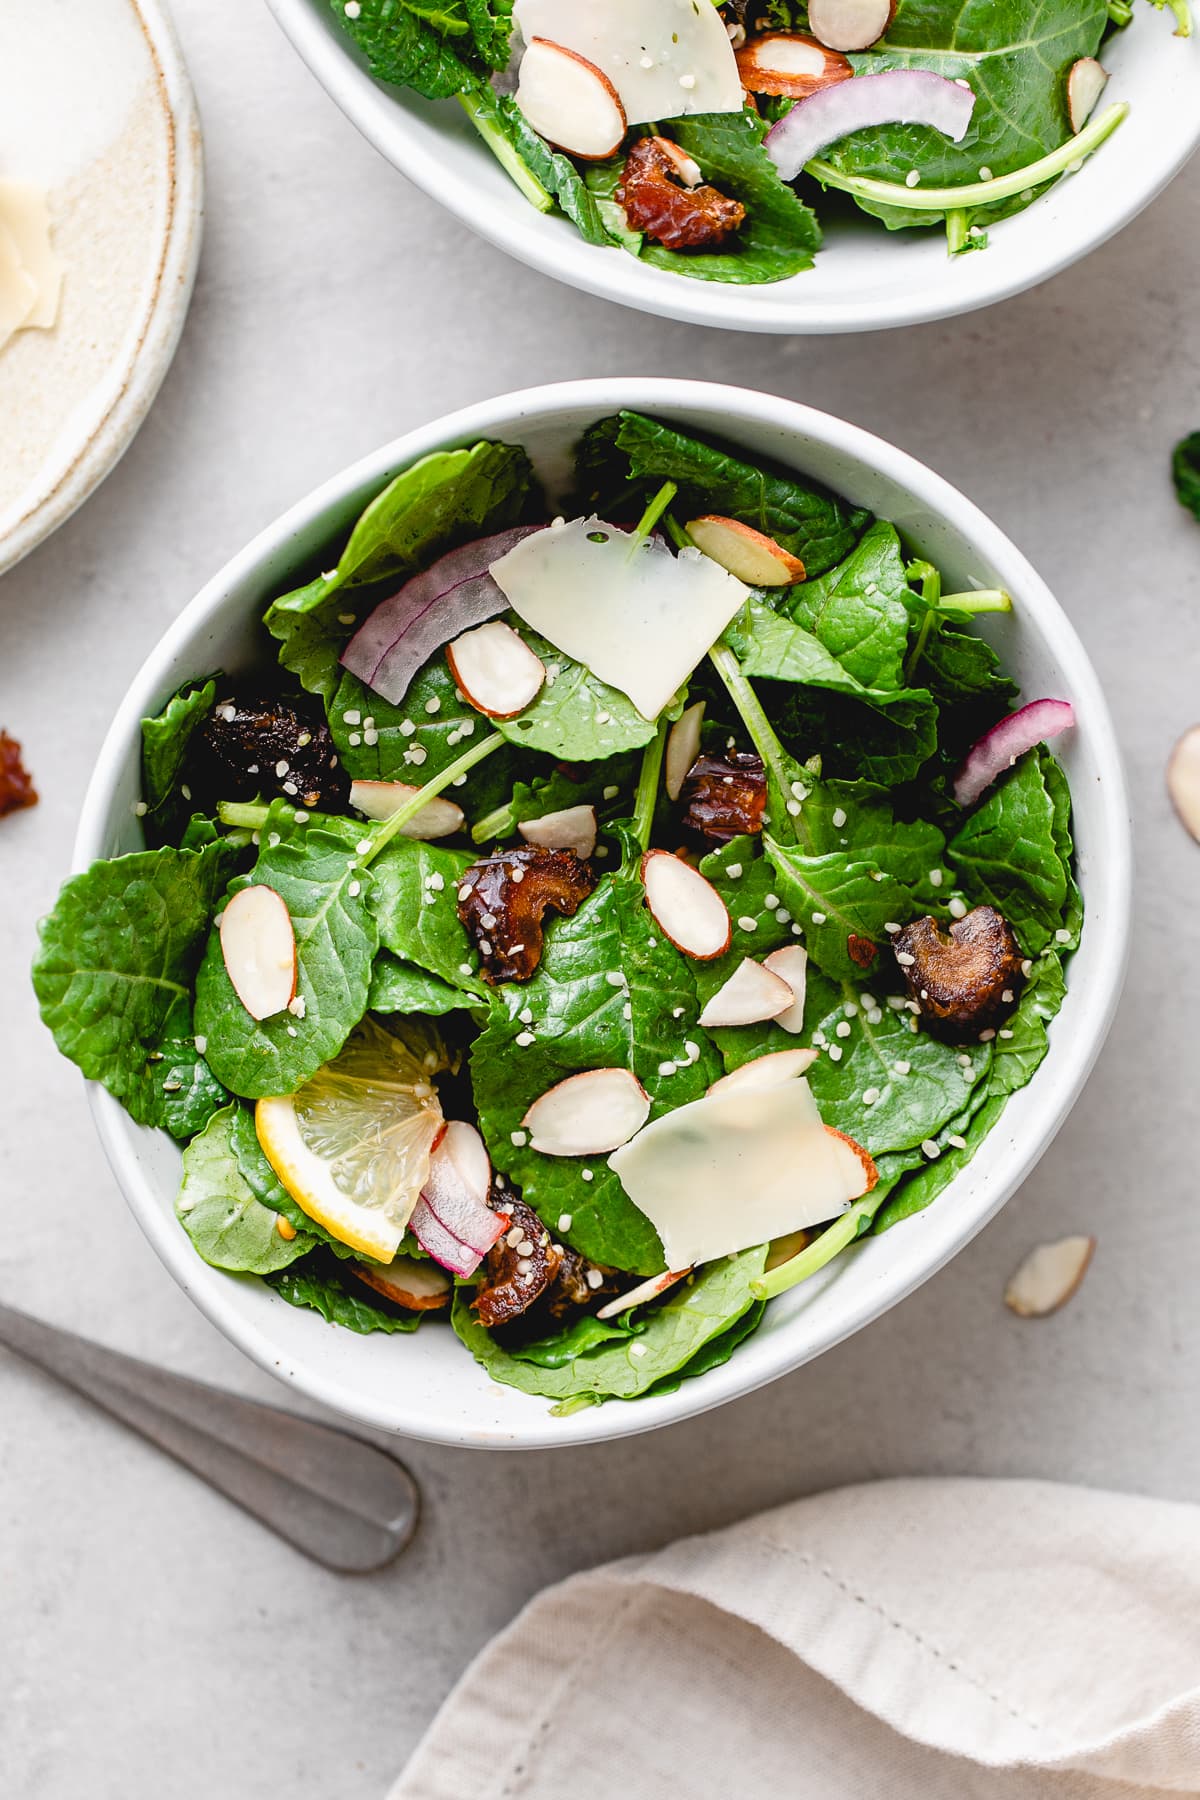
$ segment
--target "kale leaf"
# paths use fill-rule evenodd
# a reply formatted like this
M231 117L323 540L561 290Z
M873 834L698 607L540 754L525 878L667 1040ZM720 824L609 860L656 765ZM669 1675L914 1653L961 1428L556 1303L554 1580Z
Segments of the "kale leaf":
M576 453L580 508L607 516L636 509L668 479L681 490L673 509L682 520L701 512L715 512L735 518L770 536L803 561L810 579L821 575L848 556L870 522L870 513L850 505L819 483L763 461L748 464L736 451L684 433L663 422L628 411L594 424L585 434Z
M188 797L178 792L178 783L192 735L211 709L216 697L216 679L184 684L158 715L142 720L142 790L147 811L143 822L149 841L159 841L175 832L189 812Z
M381 585L413 573L452 546L502 529L520 520L534 493L532 466L520 447L483 441L468 449L434 452L399 473L363 510L335 567L273 602L266 612L266 627L280 642L279 662L309 690L330 699L342 674L338 662L344 644L365 615L385 595ZM370 604L360 610L358 589L370 587ZM376 15L398 0L374 0Z
M470 1289L457 1292L451 1316L454 1330L493 1379L528 1393L555 1399L558 1414L613 1398L632 1400L652 1390L667 1392L678 1381L723 1361L741 1339L734 1328L749 1316L749 1330L758 1324L763 1311L750 1292L750 1284L765 1266L767 1246L761 1246L704 1266L692 1281L677 1284L660 1303L639 1312L618 1335L589 1345L563 1361L531 1360L508 1351L479 1323L470 1306Z
M927 69L950 80L966 80L977 98L969 127L960 144L928 126L913 123L875 126L852 133L828 149L824 156L841 174L901 183L914 168L928 187L976 182L985 168L998 177L1024 167L1067 142L1072 134L1065 103L1065 77L1077 59L1096 56L1108 24L1106 0L969 0L953 8L941 0L901 0L883 42L874 48L850 58L857 74L873 74L895 69ZM858 199L856 203L892 228L939 223L943 215ZM987 219L1014 212L1027 203L1022 196L972 216Z
M236 878L232 892L251 881L271 886L287 904L296 938L298 1000L304 1004L300 1017L288 1011L256 1021L238 999L226 969L218 930L213 930L196 978L195 1020L206 1041L206 1057L220 1080L233 1092L247 1098L292 1094L334 1056L367 1010L371 970L380 939L371 908L371 874L357 865L356 849L361 829L351 821L320 815L298 825L291 807L276 801L270 810L252 876Z
M479 972L479 953L457 914L457 891L465 871L475 859L470 853L419 840L399 837L386 846L372 866L374 885L374 910L381 946L486 1006L489 990Z
M279 1214L262 1205L242 1176L230 1141L233 1122L237 1109L231 1105L216 1114L183 1151L183 1179L176 1203L176 1214L201 1258L215 1268L264 1275L283 1268L312 1249L316 1239L300 1231L288 1241L277 1230Z
M737 114L692 115L667 122L667 133L699 166L705 180L746 207L744 223L719 252L677 252L627 230L618 236L624 247L651 265L688 277L743 286L778 281L812 268L822 235L815 215L782 179L762 145L769 123L748 111ZM616 208L615 191L624 176L624 158L589 168L585 178L595 200Z
M457 1010L470 1010L486 1014L486 1003L472 993L397 957L386 949L380 951L373 966L369 996L369 1009L374 1012L407 1015L418 1013L428 1016L441 1016Z
M1194 432L1180 441L1175 447L1172 458L1172 471L1176 495L1180 503L1200 522L1200 432Z
M502 69L507 62L511 25L511 0L440 0L436 7L414 4L412 0L363 0L351 18L341 0L331 0L335 15L354 40L376 78L410 88L428 99L443 99L479 85L489 69Z
M1055 931L1073 929L1063 923L1070 901L1074 912L1074 885L1061 848L1065 824L1045 774L1041 755L1033 750L987 794L950 840L946 854L965 892L996 907L1008 919L1025 956L1036 956L1055 939Z
M372 1290L352 1276L343 1276L321 1250L303 1263L267 1276L267 1283L291 1306L315 1310L327 1321L364 1335L376 1332L409 1333L417 1329L425 1314L400 1309L372 1296Z
M531 1103L559 1080L590 1067L631 1067L652 1099L651 1118L699 1097L722 1071L721 1061L707 1034L699 1030L695 965L672 946L649 915L635 862L601 881L573 918L557 919L547 931L541 964L529 983L502 985L488 1025L471 1049L471 1070L481 1126L496 1166L514 1181L545 1222L588 1258L636 1273L651 1274L664 1267L657 1233L628 1198L603 1157L576 1159L548 1157L528 1147L520 1124Z
M219 841L196 852L162 848L97 862L65 883L52 912L42 923L33 980L42 1016L62 1053L76 1063L88 1078L101 1081L139 1123L162 1124L185 1109L162 1092L164 1062L186 1054L192 981L214 911L229 875L233 852ZM220 1092L203 1084L209 1101ZM194 1085L181 1079L180 1096Z

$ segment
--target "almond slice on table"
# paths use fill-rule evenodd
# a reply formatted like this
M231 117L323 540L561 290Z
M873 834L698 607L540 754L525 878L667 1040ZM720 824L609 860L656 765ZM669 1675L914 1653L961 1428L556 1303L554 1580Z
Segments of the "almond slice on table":
M295 933L286 904L276 890L265 884L254 884L238 891L226 903L219 926L221 948L225 967L238 998L253 1019L262 1020L285 1010L296 994L297 964Z
M694 543L704 554L751 587L764 588L788 586L803 581L806 575L805 565L771 538L737 520L717 515L705 515L689 522L686 528Z
M598 67L576 52L538 36L529 42L520 64L515 103L535 131L553 145L583 160L600 161L611 157L620 146L627 129L626 114L616 88Z
M895 10L895 0L810 0L808 15L810 29L822 44L836 51L854 52L868 49L882 37L890 26Z
M631 1071L617 1066L580 1072L557 1083L535 1100L522 1119L522 1126L529 1131L531 1148L543 1154L557 1156L582 1156L606 1154L627 1143L643 1126L650 1110L650 1097Z
M1038 1246L1025 1259L1009 1281L1004 1294L1005 1304L1019 1316L1033 1318L1047 1317L1067 1303L1078 1289L1090 1263L1096 1244L1095 1237L1076 1235Z
M819 1052L814 1048L798 1048L771 1052L740 1065L711 1084L707 1094L724 1093L739 1087L762 1087L776 1085L805 1074L817 1059Z
M1193 838L1200 842L1200 724L1185 732L1175 745L1168 764L1167 783L1169 794L1180 820Z
M762 960L765 968L785 981L793 992L794 1004L777 1017L775 1023L790 1034L798 1034L803 1028L806 990L807 952L801 944L791 944L772 952Z
M797 33L769 33L751 40L736 53L737 68L744 86L749 92L801 99L853 76L852 66L843 55L810 37Z
M707 1029L739 1026L771 1020L790 1009L794 1002L793 991L784 979L750 958L745 958L721 988L708 1000L699 1016L699 1024Z
M453 676L467 703L491 718L505 719L517 716L536 698L546 678L545 666L508 624L496 619L461 635L446 647L446 658Z
M731 923L728 911L718 892L706 878L680 858L668 851L652 850L643 855L641 871L647 904L653 918L677 949L698 960L713 960L728 949L731 938Z
M1073 133L1079 134L1092 114L1109 79L1108 73L1095 58L1086 57L1075 61L1068 74L1066 88L1068 117Z
M441 1267L432 1261L401 1255L390 1264L350 1264L350 1272L369 1287L394 1303L413 1311L439 1310L449 1305L452 1289L450 1277Z
M667 739L664 758L664 785L669 799L673 802L678 801L685 779L700 750L702 725L707 703L701 701L688 707L671 727Z
M526 842L546 848L569 850L582 860L590 858L595 848L597 833L597 821L594 805L588 804L564 809L543 815L535 819L518 822L517 830Z
M376 822L386 820L417 794L419 788L406 783L391 781L360 780L352 782L350 790L350 805ZM463 828L466 817L459 806L441 796L437 796L427 802L400 830L399 835L427 841L451 835Z

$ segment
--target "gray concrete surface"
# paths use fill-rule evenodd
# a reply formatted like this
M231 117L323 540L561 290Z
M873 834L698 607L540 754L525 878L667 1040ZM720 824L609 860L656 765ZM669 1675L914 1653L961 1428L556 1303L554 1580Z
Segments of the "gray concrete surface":
M1200 531L1174 504L1166 473L1170 443L1200 421L1200 166L1114 243L1037 292L961 321L862 339L787 342L660 323L554 287L469 236L375 157L306 74L260 5L176 0L207 133L210 208L200 282L179 356L142 434L115 474L65 529L0 583L0 720L25 742L43 804L0 825L0 1295L118 1346L248 1392L284 1399L192 1309L142 1241L101 1158L78 1079L38 1024L26 976L35 926L64 873L83 787L107 721L139 660L200 582L296 496L374 444L459 403L538 380L629 370L715 377L812 401L893 438L967 489L1023 546L1072 614L1110 692L1134 793L1139 891L1132 974L1118 1022L1087 1092L1034 1178L958 1261L878 1325L807 1369L724 1411L646 1438L554 1456L491 1456L410 1446L428 1508L416 1547L387 1574L351 1581L322 1573L94 1411L12 1359L0 1359L0 1792L14 1800L368 1799L381 1793L469 1658L536 1588L574 1568L832 1484L903 1472L1031 1475L1190 1498L1200 1489L1196 1046L1200 853L1175 824L1162 785L1170 742L1200 714ZM1031 1242L1069 1230L1094 1230L1100 1247L1082 1293L1053 1322L1022 1325L1001 1307L1003 1280Z

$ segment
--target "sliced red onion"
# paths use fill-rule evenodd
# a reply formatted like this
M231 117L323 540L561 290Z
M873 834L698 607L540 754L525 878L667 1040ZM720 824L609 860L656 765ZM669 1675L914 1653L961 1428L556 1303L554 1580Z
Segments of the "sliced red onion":
M487 572L490 566L528 534L543 527L519 526L461 546L438 559L374 609L350 641L341 658L342 665L392 704L400 704L415 674L436 650L458 635L506 611L509 602Z
M1039 744L1055 737L1075 724L1074 708L1068 701L1047 698L1034 701L1002 719L972 746L954 780L953 791L956 800L963 808L973 805L992 783L1021 756Z
M853 132L869 126L903 123L926 124L959 143L969 127L976 99L972 91L958 82L924 70L894 70L872 75L862 75L829 86L796 103L769 131L764 144L784 180L793 180L809 162L831 144Z
M420 1198L409 1221L409 1229L427 1254L442 1267L459 1276L466 1277L474 1274L483 1259L483 1253L461 1242L436 1218L424 1198Z

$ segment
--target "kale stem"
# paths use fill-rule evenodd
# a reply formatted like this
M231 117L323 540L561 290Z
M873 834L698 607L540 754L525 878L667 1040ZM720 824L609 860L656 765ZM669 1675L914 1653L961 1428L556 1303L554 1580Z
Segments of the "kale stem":
M372 839L370 849L360 857L361 866L366 867L379 853L426 804L461 775L466 773L508 741L497 731L471 747L434 776L380 826Z
M1122 28L1126 26L1131 22L1133 15L1132 5L1126 0L1108 0L1106 9L1113 25Z
M648 849L658 792L659 782L670 721L663 717L659 722L655 736L645 748L636 792L633 819L633 833L643 853Z
M508 835L513 827L513 810L511 800L498 807L478 821L471 829L472 842L482 844L494 838Z
M216 814L223 825L245 829L252 831L261 829L266 822L269 809L265 803L219 802Z
M1091 154L1122 124L1129 111L1128 103L1115 103L1065 144L1026 167L991 180L940 188L909 187L905 184L842 174L831 162L816 157L807 164L805 172L823 184L875 202L913 210L940 212L984 207L1048 183Z
M1011 596L1004 590L976 590L970 592L942 595L937 603L938 609L943 611L956 610L974 614L998 612L1009 613L1014 609Z
M677 484L672 481L668 481L663 484L647 506L632 536L629 553L630 560L635 555L637 550L651 533L677 493Z
M1167 5L1177 20L1176 36L1182 38L1190 37L1192 29L1192 20L1189 0L1166 0ZM1161 6L1163 0L1154 0L1154 4Z
M946 212L945 223L948 255L952 257L963 251L968 243L968 214L965 209L957 208Z
M499 128L476 93L463 89L456 97L484 142L524 196L540 212L546 213L554 209L554 199L521 157L518 151Z
M933 565L922 560L909 564L905 572L910 581L921 579L921 593L927 609L921 622L913 648L905 664L904 677L905 685L911 687L917 669L922 659L936 613L941 603L941 574Z
M771 1299L809 1278L841 1253L859 1234L862 1221L869 1220L877 1209L877 1203L869 1196L865 1196L849 1208L814 1241L793 1257L751 1282L751 1291L756 1299Z

